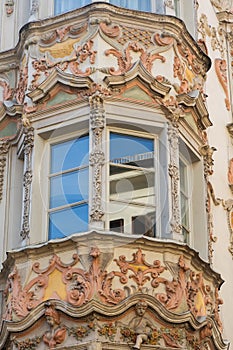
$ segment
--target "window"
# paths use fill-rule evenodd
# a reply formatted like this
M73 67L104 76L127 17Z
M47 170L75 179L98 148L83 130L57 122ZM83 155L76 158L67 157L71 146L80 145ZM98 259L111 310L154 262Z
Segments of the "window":
M151 5L151 1L149 0L142 0L144 1L138 0L109 0L109 4L110 3L117 6L127 8L136 10L152 12Z
M51 146L50 185L49 226L49 239L65 237L76 232L85 231L88 229L88 191L89 177L88 173L89 151L89 140L88 136L82 136L82 137L64 142L55 144Z
M111 132L110 134L109 189L109 206L108 210L109 222L109 228L117 232L140 234L155 235L155 164L154 139L126 134Z
M159 13L163 14L165 11L164 0L107 0L103 2L105 2L121 7L135 10ZM57 14L63 13L71 10L85 6L95 1L91 0L54 0L54 13Z
M93 1L89 0L55 0L54 3L54 13L57 14L63 13L81 7L85 6L91 3Z
M197 24L196 15L196 0L176 0L174 1L175 9L175 15L180 18L184 21L187 27L187 28L194 38L195 38L197 34L196 31L196 22Z

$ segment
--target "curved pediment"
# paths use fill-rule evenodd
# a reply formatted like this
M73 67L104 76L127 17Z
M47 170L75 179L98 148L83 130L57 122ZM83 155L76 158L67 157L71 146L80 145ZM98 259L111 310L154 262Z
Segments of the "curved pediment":
M158 96L162 96L163 97L167 94L168 94L171 89L172 88L168 85L162 84L147 71L142 63L139 61L138 63L134 64L134 66L127 72L123 75L111 76L106 76L104 80L108 87L113 88L119 88L132 82L136 80L141 81L142 83L146 85L148 91L150 91Z
M40 84L39 84L37 88L31 92L28 93L28 96L33 100L31 101L36 102L40 100L46 96L50 90L52 90L56 84L60 83L64 85L81 89L86 89L90 88L92 81L92 79L88 77L75 77L71 74L65 73L61 71L58 69L54 69L47 79Z

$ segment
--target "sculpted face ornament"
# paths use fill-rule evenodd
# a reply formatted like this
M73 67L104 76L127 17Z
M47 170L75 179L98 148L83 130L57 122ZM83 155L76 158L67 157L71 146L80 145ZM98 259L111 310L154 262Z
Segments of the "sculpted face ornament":
M13 13L14 9L14 0L6 0L5 5L6 13L8 17Z
M49 305L51 306L48 306L45 312L46 320L50 328L50 330L45 333L43 337L43 340L45 344L49 347L49 349L53 348L58 344L60 344L64 342L66 335L66 328L62 326L61 327L60 317L58 313L55 309L53 305Z

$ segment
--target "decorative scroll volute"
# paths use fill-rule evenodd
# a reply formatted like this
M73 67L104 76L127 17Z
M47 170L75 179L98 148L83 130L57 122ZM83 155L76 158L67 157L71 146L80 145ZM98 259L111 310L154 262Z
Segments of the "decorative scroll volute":
M106 24L108 23L105 22L101 22L99 25L101 31L106 35L111 38L117 38L120 34L120 27L117 25L107 25L111 23Z

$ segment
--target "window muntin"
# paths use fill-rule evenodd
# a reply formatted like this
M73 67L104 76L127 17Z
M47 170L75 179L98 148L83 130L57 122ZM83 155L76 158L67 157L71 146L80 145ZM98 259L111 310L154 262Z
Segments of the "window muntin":
M151 223L151 230L154 231L154 220L150 219L152 212L155 219L155 173L154 148L154 139L112 132L110 134L109 189L109 206L108 211L110 227L117 232L145 234L149 231L148 224L150 220ZM146 221L148 223L143 232L142 226L144 226ZM134 224L136 217L138 225ZM140 226L139 221L142 221ZM116 222L119 222L118 227ZM148 216L147 221L145 218Z
M65 237L76 232L84 231L88 229L88 199L89 175L88 166L89 144L89 137L86 135L77 139L55 144L51 146L51 155L50 184L49 229L49 239Z

